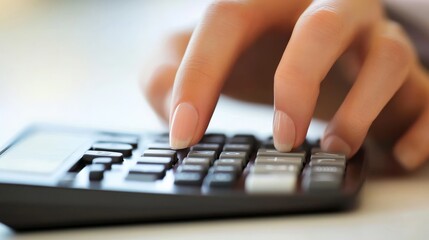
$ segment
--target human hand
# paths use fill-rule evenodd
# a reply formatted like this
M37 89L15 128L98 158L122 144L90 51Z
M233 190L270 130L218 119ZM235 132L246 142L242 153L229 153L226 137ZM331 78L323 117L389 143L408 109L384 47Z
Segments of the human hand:
M396 144L394 153L406 168L414 168L422 163L429 155L429 132L428 77L417 61L412 45L400 27L386 18L380 2L372 0L342 0L294 1L273 0L268 1L244 0L240 1L218 1L212 4L190 38L186 32L171 38L157 68L144 85L146 95L158 114L170 120L170 140L173 148L183 148L198 142L205 131L221 91L245 100L270 102L273 84L275 109L273 131L276 148L281 151L287 151L303 142L316 106L321 84L335 64L341 60L341 70L349 74L351 88L334 114L322 139L322 148L331 151L341 151L351 156L359 149L371 125L380 126L375 131L382 141L388 136L403 133L403 129L410 128ZM320 97L324 98L337 94L331 92Z

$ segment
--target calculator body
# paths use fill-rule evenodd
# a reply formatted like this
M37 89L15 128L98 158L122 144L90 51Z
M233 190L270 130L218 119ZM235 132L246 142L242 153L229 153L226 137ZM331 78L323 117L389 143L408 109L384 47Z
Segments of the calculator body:
M366 171L366 162L363 149L359 151L354 157L348 160L339 187L319 190L305 188L305 172L313 155L305 155L302 167L293 183L293 188L286 191L283 186L264 193L264 188L252 188L247 181L258 157L258 151L266 146L264 140L254 138L248 158L237 176L232 183L222 185L222 180L207 182L212 169L216 166L214 159L199 184L183 184L178 180L179 168L183 168L191 150L187 149L176 151L171 164L166 167L161 176L137 172L142 169L133 170L151 145L159 147L154 149L162 150L161 146L166 144L167 135L154 133L131 134L45 125L36 125L27 129L0 152L0 221L16 230L30 230L52 228L167 221L288 214L343 210L351 208L356 205L360 190L364 182ZM123 160L112 164L100 174L93 167L96 158L85 158L89 151L94 151L94 144L113 143L132 146L131 153L123 149L118 150L123 156ZM226 136L220 146L220 152L216 152L217 159L221 155L229 140L241 139L244 134L239 137ZM153 156L145 159L153 160Z

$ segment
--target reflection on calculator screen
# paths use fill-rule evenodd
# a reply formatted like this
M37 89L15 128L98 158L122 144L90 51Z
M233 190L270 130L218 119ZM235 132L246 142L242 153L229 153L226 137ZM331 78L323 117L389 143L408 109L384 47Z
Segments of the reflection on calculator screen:
M70 133L48 132L35 132L12 146L3 153L0 157L0 171L11 171L28 172L42 174L47 174L54 173L57 168L75 151L81 146L90 140L89 135Z

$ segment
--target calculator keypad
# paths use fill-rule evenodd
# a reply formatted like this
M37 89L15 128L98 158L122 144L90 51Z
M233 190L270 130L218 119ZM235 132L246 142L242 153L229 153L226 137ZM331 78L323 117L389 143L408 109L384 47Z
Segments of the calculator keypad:
M224 190L241 192L247 194L290 194L296 192L321 192L338 191L342 186L347 165L344 154L323 152L321 149L306 142L303 146L290 152L279 152L274 149L272 138L259 142L253 135L236 135L230 138L222 134L206 134L199 143L187 149L177 150L171 149L168 143L168 134L162 134L145 141L142 148L138 147L138 141L131 137L120 137L116 140L113 136L96 141L88 151L83 154L81 162L88 166L82 169L87 171L89 181L103 181L110 173L116 169L118 174L122 174L124 181L135 183L141 182L170 184L171 186L192 188L197 191Z

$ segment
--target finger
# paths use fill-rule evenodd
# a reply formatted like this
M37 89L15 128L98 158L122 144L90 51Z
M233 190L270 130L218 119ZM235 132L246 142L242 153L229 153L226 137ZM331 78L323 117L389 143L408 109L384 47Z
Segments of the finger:
M429 140L429 100L426 95L426 104L425 108L418 119L412 126L401 138L396 144L394 148L394 155L400 164L406 169L410 170L414 170L425 162L429 159L429 150L428 146ZM414 71L413 77L423 82L422 87L429 89L429 85L427 81L428 78L427 74L419 71Z
M209 7L203 19L195 30L186 53L177 73L173 89L172 106L170 117L170 145L174 148L184 148L197 142L205 131L214 109L224 82L233 65L242 51L264 30L275 25L274 20L283 19L288 15L288 10L280 13L276 7L280 4L286 5L287 1L278 0L270 2L274 4L263 4L262 9L255 5L261 1L217 1ZM270 14L269 18L266 13Z
M149 63L154 65L154 71L150 74L148 78L142 78L141 83L144 94L149 103L158 115L166 121L168 121L169 115L171 96L171 92L177 70L183 57L184 53L192 32L190 31L184 31L169 37L167 44L162 44L162 49L156 53L156 56L161 57L154 63Z
M398 24L392 22L388 22L380 25L370 46L369 51L356 81L327 128L321 143L322 148L331 151L342 152L349 156L353 155L360 147L372 123L393 96L403 84L409 73L410 68L414 61L414 53L410 43Z
M304 141L310 120L312 116L319 92L320 83L325 77L335 62L351 43L359 32L366 28L379 17L379 8L376 2L371 0L355 1L320 0L313 3L300 17L295 27L291 38L281 60L275 75L274 93L275 97L275 112L273 128L275 145L278 150L287 151L299 145Z

